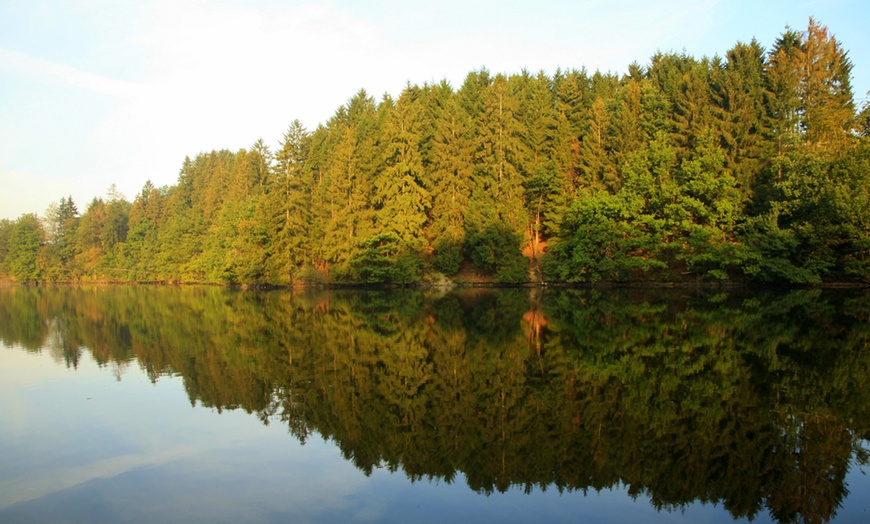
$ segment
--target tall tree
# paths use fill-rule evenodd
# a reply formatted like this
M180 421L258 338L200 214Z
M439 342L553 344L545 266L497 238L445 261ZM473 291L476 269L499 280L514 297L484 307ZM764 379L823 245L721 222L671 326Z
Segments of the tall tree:
M337 278L348 278L350 269L350 262L358 253L360 241L372 233L372 222L370 201L373 175L376 169L377 149L379 138L377 109L374 100L362 89L348 103L346 107L341 108L329 122L330 143L325 144L328 148L321 186L325 196L324 201L326 212L323 237L319 239L325 260L333 269Z
M667 54L657 53L652 59L648 74L656 86L668 101L670 110L667 119L667 131L671 134L673 143L681 157L687 155L695 146L698 139L709 126L711 120L710 109L709 72L710 74L709 59L697 60L685 54Z
M826 152L839 152L851 142L855 111L850 80L853 65L836 39L828 34L828 30L811 17L798 58L801 71L798 92L802 102L803 119L802 124L805 130L807 143L813 147Z
M375 176L373 200L375 231L393 234L398 240L400 249L414 254L419 258L425 246L424 227L431 204L431 197L427 188L428 182L421 153L423 108L420 89L407 86L394 105L391 101L385 101L389 108L383 131L383 155L382 167Z
M510 78L512 95L517 101L515 117L518 122L516 161L523 189L523 202L527 215L524 234L528 247L526 252L533 261L537 271L545 247L544 238L553 232L560 218L557 203L562 201L563 181L573 168L569 145L574 141L567 118L557 110L553 83L542 71L533 77L527 71Z
M799 85L801 80L800 61L803 54L801 34L788 28L775 42L769 54L765 75L769 112L772 118L773 130L777 154L782 155L794 149L800 142L801 125L800 121L801 105L799 93Z
M745 205L750 205L761 172L765 169L772 151L770 139L772 135L771 121L765 105L765 53L761 45L754 39L748 44L738 43L726 53L726 60L723 66L715 72L717 76L713 87L714 92L717 129L726 159L726 167L732 169Z
M79 253L77 257L77 264L81 269L84 275L95 279L98 278L97 271L105 254L102 241L106 220L106 209L105 202L99 198L94 198L88 206L86 211L80 219L77 231L77 244Z
M11 245L12 234L14 223L8 219L0 219L0 277L5 277L10 274L7 264L7 259Z
M295 279L299 270L307 259L311 247L309 242L310 236L309 231L312 219L311 207L311 182L303 178L310 172L305 169L311 139L311 135L298 119L292 122L283 136L275 155L274 172L274 182L268 194L268 227L270 234L269 248L273 271L278 282L289 283Z
M431 206L426 233L430 244L434 250L433 262L437 270L450 276L458 271L462 260L461 253L464 240L471 179L473 170L472 144L468 114L461 108L458 96L448 82L443 81L428 88L426 95L426 118L432 122L431 135L425 138L427 142L424 151L424 162L430 183Z
M59 204L51 206L45 216L47 240L58 258L59 263L64 272L68 272L70 263L76 255L76 234L79 218L79 212L71 196L60 199Z

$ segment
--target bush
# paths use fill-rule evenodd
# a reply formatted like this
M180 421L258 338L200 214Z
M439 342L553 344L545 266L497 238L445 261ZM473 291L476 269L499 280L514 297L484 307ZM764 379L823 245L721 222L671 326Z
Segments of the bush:
M434 247L435 252L432 263L434 268L446 276L450 277L455 275L459 270L463 260L462 251L462 247L459 243L445 239L438 240Z
M491 225L481 232L469 235L466 245L466 250L470 260L480 270L493 271L497 282L506 283L521 283L529 280L529 263L521 251L521 237L513 231L502 225Z

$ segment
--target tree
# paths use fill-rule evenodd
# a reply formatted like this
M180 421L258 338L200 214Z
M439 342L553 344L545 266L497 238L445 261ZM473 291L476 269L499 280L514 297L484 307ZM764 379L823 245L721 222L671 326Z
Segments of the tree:
M811 17L806 31L802 34L788 29L776 42L770 56L767 76L772 97L772 108L779 144L779 154L783 154L790 150L786 147L799 139L805 145L826 153L837 153L849 145L851 141L855 108L852 96L850 75L853 66L837 40L828 34L828 30Z
M751 206L755 191L759 189L760 175L767 167L773 149L770 141L773 131L765 102L765 54L760 44L754 39L748 44L739 43L726 53L726 63L719 69L714 89L716 119L718 123L718 135L725 154L725 167L732 170L745 206Z
M800 123L800 107L799 86L801 75L799 63L802 52L802 43L800 34L788 28L776 41L769 54L765 74L768 109L772 119L772 130L776 145L776 154L781 155L793 149L799 143Z
M434 256L439 260L444 253L450 262L438 269L447 274L453 274L460 268L455 262L456 256L449 256L461 250L466 228L466 216L469 202L471 177L473 172L472 146L469 117L460 105L458 97L446 80L428 89L426 101L426 119L432 122L431 136L427 138L423 161L430 181L431 207L426 231L429 242L435 251Z
M558 235L551 244L544 266L545 277L548 281L567 282L626 281L653 270L666 269L666 264L657 258L659 241L656 219L644 214L644 199L642 195L627 189L614 195L601 191L591 194L577 201L566 216Z
M18 218L11 228L8 252L6 256L6 266L13 277L19 282L31 282L39 280L40 274L37 264L38 249L45 236L39 220L35 214L25 214Z
M653 83L667 100L669 109L666 121L666 131L670 133L672 141L680 158L686 155L695 147L699 137L709 125L711 118L710 110L711 106L709 83L710 64L707 59L697 60L685 54L667 54L657 53L652 59L648 74Z
M106 219L106 209L105 202L99 198L94 198L80 219L77 234L78 255L76 261L84 276L96 277L96 270L105 255L102 242Z
M466 242L466 250L471 261L478 269L493 273L496 281L502 283L514 283L525 282L529 280L529 261L521 252L522 237L506 225L502 224L493 224L481 231L470 234Z
M807 143L817 149L831 153L837 153L850 144L855 112L850 79L853 65L836 39L828 35L828 30L811 17L799 56L801 73L798 90L802 103L803 122Z
M676 258L684 262L690 272L706 277L722 280L727 279L729 269L738 267L742 262L742 247L736 242L734 228L740 208L740 199L735 178L725 166L724 152L715 145L712 131L708 131L697 139L698 144L692 157L683 159L676 174L677 191L672 201L664 206L665 228L672 234Z
M544 238L550 235L559 219L558 203L562 201L563 179L573 168L570 147L573 139L567 119L557 110L551 81L542 71L533 77L525 72L510 77L512 97L518 101L514 117L519 123L516 135L518 145L516 149L516 162L523 188L523 205L526 211L527 221L523 232L529 248L527 252L535 263L535 269L539 272L538 262L545 246Z
M274 181L267 195L270 258L275 280L285 283L293 281L299 269L311 254L310 230L312 226L311 193L312 182L306 178L309 172L306 167L311 141L311 136L298 119L292 122L284 134L278 150L275 155L274 172Z
M69 198L61 198L59 204L52 203L47 210L43 219L43 227L46 237L45 243L39 251L38 262L41 278L52 281L68 281L74 278L75 269L73 265L73 260L77 252L76 233L79 218L77 209L70 196Z
M0 219L0 276L4 277L10 274L7 264L7 259L10 249L14 224L11 220L5 219Z
M337 278L346 278L349 274L351 261L357 254L361 240L369 237L372 233L372 209L370 205L372 182L377 165L378 149L380 134L377 111L374 100L362 89L329 121L328 140L322 144L326 149L318 153L324 157L321 177L318 183L322 205L323 234L319 242L323 260Z
M115 245L120 244L126 241L129 225L129 216L131 205L124 197L123 195L116 191L113 185L108 194L105 206L106 217L101 239L103 247L107 253L111 251Z
M384 156L379 169L373 180L374 185L372 199L374 211L374 229L380 234L390 234L397 240L399 250L420 257L426 244L424 232L428 211L431 207L431 197L427 188L428 182L423 166L423 159L420 149L422 138L422 105L420 90L408 86L394 105L389 100L389 108L382 132L383 145L382 150Z

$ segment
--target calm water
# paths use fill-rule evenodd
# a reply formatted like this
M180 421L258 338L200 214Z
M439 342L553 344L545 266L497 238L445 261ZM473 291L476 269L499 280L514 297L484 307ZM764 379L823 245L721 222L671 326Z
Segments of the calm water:
M729 522L870 521L868 462L870 427L870 295L861 291L697 292L682 290L479 290L442 294L409 291L253 292L201 287L4 288L0 293L0 522Z

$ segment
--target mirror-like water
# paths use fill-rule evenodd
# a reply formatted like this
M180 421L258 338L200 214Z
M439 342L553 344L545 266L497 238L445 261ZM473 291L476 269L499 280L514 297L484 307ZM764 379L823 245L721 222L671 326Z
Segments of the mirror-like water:
M470 290L441 294L413 290L254 292L202 287L153 287L37 288L7 287L0 290L0 522L326 522L349 521L400 522L448 521L719 522L865 522L870 515L867 457L870 427L870 297L866 292L805 290L787 292L555 289Z

